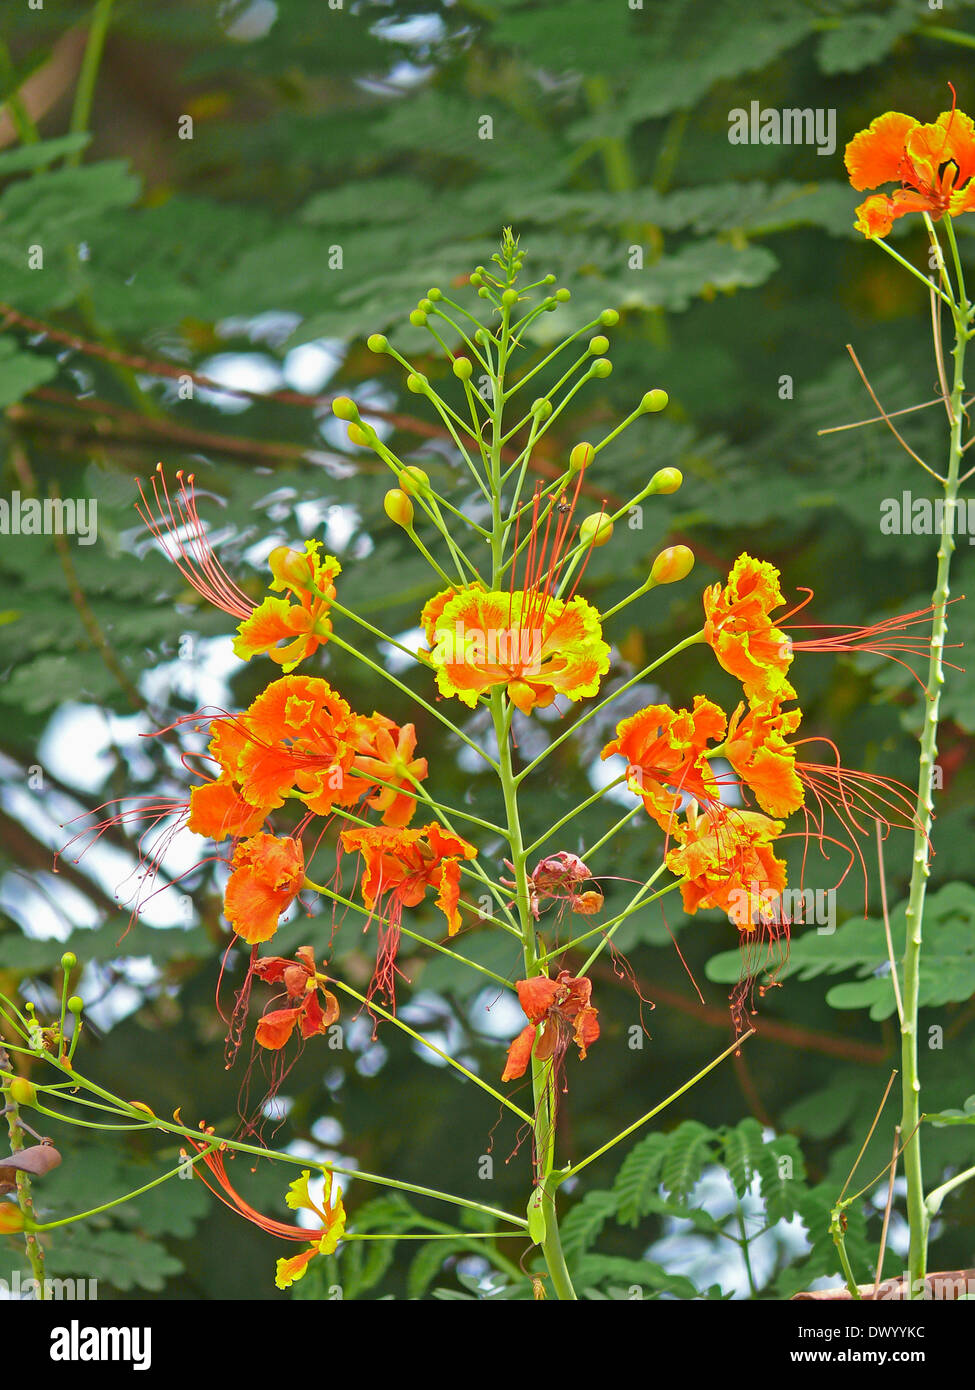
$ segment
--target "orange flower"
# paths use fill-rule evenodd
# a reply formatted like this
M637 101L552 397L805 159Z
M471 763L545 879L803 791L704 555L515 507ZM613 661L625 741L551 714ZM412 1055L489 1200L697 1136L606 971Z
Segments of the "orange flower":
M220 1201L267 1233L284 1240L313 1243L296 1257L278 1259L275 1283L278 1288L284 1289L303 1276L312 1258L318 1254L328 1255L334 1252L345 1231L346 1216L339 1189L332 1195L333 1174L329 1171L324 1172L324 1187L321 1205L311 1199L309 1188L310 1170L303 1170L300 1177L290 1184L285 1200L290 1209L310 1211L320 1224L320 1230L279 1221L264 1215L244 1200L233 1187L226 1172L222 1152L207 1152L207 1145L186 1135L186 1141L197 1154L203 1155L201 1163L194 1163L193 1171ZM216 1185L201 1171L204 1165L216 1181ZM204 1130L204 1138L212 1134L212 1130Z
M335 805L353 804L361 793L361 786L346 777L355 755L355 722L348 704L323 679L292 674L272 682L254 701L244 716L248 737L238 761L243 797L252 804L273 808L282 805L287 793L296 789L309 810L320 815L328 814Z
M386 898L384 917L380 924L376 968L369 994L379 991L395 1006L396 959L400 940L400 926L403 908L416 906L423 901L428 886L438 889L436 903L447 919L449 935L454 935L459 929L460 861L475 858L477 850L466 841L435 823L414 830L389 827L354 828L340 833L344 850L360 852L365 869L361 886L364 904L371 912L379 900Z
M725 584L715 584L704 590L703 600L706 617L704 633L722 667L742 682L749 701L761 702L777 694L782 700L795 699L795 692L784 676L793 659L790 639L772 624L768 613L785 602L779 584L779 572L772 564L754 559L743 552L736 561Z
M212 721L210 728L211 736L207 751L221 769L218 777L190 790L190 813L186 824L191 831L217 841L226 837L237 838L253 835L261 829L269 807L265 804L252 804L243 797L240 788L239 760L247 742L246 729L240 718L220 718Z
M571 1041L578 1046L581 1061L585 1059L588 1047L599 1037L598 1011L590 1005L592 985L590 979L573 977L569 971L562 970L554 981L543 975L515 982L519 1000L529 1023L509 1046L506 1065L502 1077L503 1082L518 1078L525 1073L534 1052L535 1059L544 1060L554 1057L558 1065Z
M857 209L856 229L868 237L886 237L896 219L913 212L928 212L935 221L947 213L953 216L975 209L975 126L969 116L955 109L954 103L951 110L940 114L934 124L924 124L900 112L888 112L876 118L868 128L858 133L846 146L845 161L852 186L861 192L890 182L901 186L891 193L872 194Z
M278 957L264 957L253 962L253 973L268 983L283 982L288 998L294 1002L290 1006L264 1013L257 1026L255 1037L259 1045L270 1050L282 1049L298 1025L302 1038L307 1039L317 1034L324 1034L339 1017L339 1005L336 996L323 986L328 977L316 969L313 949L309 945L298 948L294 962ZM324 1011L317 998L320 990L325 1002Z
M745 714L742 702L730 718L727 738L721 750L740 778L754 793L761 807L771 816L788 816L803 804L804 794L800 776L796 769L796 751L785 740L785 736L795 732L802 720L802 711L797 708L787 711L781 710L781 696L774 696L769 700L753 706Z
M231 863L232 870L226 889L224 907L225 915L238 936L251 945L268 940L277 929L279 917L290 905L300 891L305 875L302 845L298 840L258 834L240 843L235 850Z
M381 784L367 802L370 807L381 812L384 825L399 827L407 825L415 813L417 803L412 781L422 781L427 777L428 767L426 758L415 759L416 731L412 723L400 727L383 715L375 713L371 718L357 716L355 723L353 772L376 779L373 785ZM361 780L358 785L359 792L369 789L369 783Z
M338 560L331 556L319 557L320 542L309 539L304 555L286 547L278 547L268 559L275 578L270 587L274 590L287 590L298 602L268 596L240 625L233 646L236 655L247 661L257 653L265 653L287 673L329 639L333 630L328 610L335 595L334 579L342 571Z
M665 705L651 705L617 725L617 737L601 751L602 760L619 753L627 760L627 786L641 798L647 811L666 832L670 830L685 794L704 804L720 801L720 790L704 755L708 742L720 739L725 732L726 717L718 706L703 696L695 696L693 711L683 709L676 711Z
M666 866L680 877L684 910L692 915L700 908L722 907L740 930L752 931L761 917L770 913L786 885L786 866L769 847L784 825L756 812L727 809L701 816L693 802L684 821L677 824L673 832L680 845L666 855Z

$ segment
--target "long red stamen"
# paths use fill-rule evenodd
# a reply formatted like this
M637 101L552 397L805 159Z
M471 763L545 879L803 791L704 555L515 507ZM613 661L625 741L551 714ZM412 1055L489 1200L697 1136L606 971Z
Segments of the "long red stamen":
M179 490L173 505L161 464L157 464L156 475L152 480L154 507L149 503L139 479L138 484L141 502L135 504L136 510L169 559L174 563L189 585L215 607L240 620L249 618L256 606L223 569L212 550L196 505L193 474L184 482L182 470L177 471Z
M229 1208L270 1234L283 1239L307 1243L315 1240L315 1230L282 1222L266 1216L254 1208L237 1193L226 1174L223 1157L220 1152L205 1152L205 1146L186 1135L186 1141L196 1152L204 1155L202 1162L215 1176L217 1187L200 1170L200 1165L194 1165L194 1172L215 1196Z

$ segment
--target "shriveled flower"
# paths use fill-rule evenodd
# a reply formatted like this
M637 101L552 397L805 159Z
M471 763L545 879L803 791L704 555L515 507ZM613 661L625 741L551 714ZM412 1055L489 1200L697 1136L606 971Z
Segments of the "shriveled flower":
M515 982L519 1000L529 1023L510 1044L502 1080L507 1081L523 1076L533 1056L540 1061L554 1059L556 1066L560 1063L569 1045L573 1042L579 1049L580 1060L584 1060L589 1046L599 1038L598 1010L591 1006L591 981L586 977L574 977L568 970L562 970L554 980L542 975Z
M662 829L669 832L685 797L690 796L702 804L720 803L720 792L716 778L704 755L708 744L721 739L725 732L727 718L716 704L702 696L695 696L693 710L675 710L665 705L651 705L617 725L617 737L602 749L602 760L618 754L627 760L626 776L629 789L642 798L645 808Z
M937 222L945 213L955 216L975 209L975 128L970 117L953 106L940 114L935 122L926 125L901 112L885 112L851 140L846 147L845 162L853 188L862 191L890 183L901 185L890 193L874 193L857 208L856 229L869 238L887 236L896 220L912 212L926 212Z
M437 890L436 903L447 919L449 935L454 935L460 928L459 902L461 861L473 859L477 852L474 846L434 822L420 829L400 829L393 827L364 827L343 830L340 837L344 850L361 853L364 870L361 883L363 902L370 913L379 903L382 911L376 969L370 992L380 990L388 1000L395 1001L396 960L401 934L402 909L420 904L431 886Z
M268 940L277 930L279 919L298 895L305 878L304 856L301 841L291 838L281 838L262 833L240 842L235 849L231 862L231 872L225 893L224 912L233 929L243 940L252 945Z
M193 1171L216 1197L228 1207L267 1233L280 1239L311 1244L296 1256L277 1260L275 1284L283 1290L302 1277L314 1256L334 1253L345 1231L346 1217L340 1189L332 1191L333 1173L325 1171L323 1196L320 1203L313 1202L309 1190L310 1170L303 1170L300 1177L290 1184L285 1200L291 1210L308 1210L315 1219L315 1226L299 1226L265 1216L244 1200L229 1181L221 1151L207 1151L207 1145L188 1136L186 1141L201 1158L193 1167ZM204 1139L213 1131L203 1130Z
M743 553L737 558L726 582L706 587L703 597L706 620L704 634L722 667L741 682L749 700L758 702L776 696L783 700L795 699L795 692L785 677L793 659L792 643L786 634L773 625L768 614L785 602L779 584L779 571L772 565Z
M268 983L283 983L290 1005L265 1012L258 1023L255 1034L257 1044L269 1050L281 1050L298 1027L303 1040L325 1032L340 1017L337 997L325 987L328 976L317 970L313 948L308 945L298 949L293 960L277 957L262 957L252 963L253 974ZM319 999L319 993L324 1001L324 1010Z
M692 916L700 908L719 908L727 912L730 920L744 932L753 931L763 915L771 915L786 885L786 865L772 851L771 844L783 829L783 823L756 812L726 809L702 815L693 802L685 819L674 826L674 837L679 843L666 854L666 866L680 878L684 910Z
M592 872L579 856L567 851L561 851L543 858L528 877L529 906L533 916L539 918L542 903L549 898L569 906L572 912L583 915L592 915L602 908L605 896L594 882ZM517 887L516 880L500 879L501 885L512 888ZM511 861L505 860L505 866L513 873L515 868Z

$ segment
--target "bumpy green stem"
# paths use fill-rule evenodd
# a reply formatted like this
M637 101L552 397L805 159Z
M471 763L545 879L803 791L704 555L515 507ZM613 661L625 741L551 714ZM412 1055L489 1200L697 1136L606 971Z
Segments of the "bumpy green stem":
M946 638L951 556L954 550L954 511L958 490L962 446L964 362L971 308L965 295L952 230L946 218L959 284L959 303L952 305L955 333L948 474L944 487L945 500L944 517L932 603L934 611L920 748L918 787L918 822L915 828L912 870L906 918L906 941L903 959L902 1092L903 1099L901 1133L905 1136L904 1163L907 1186L907 1209L910 1228L909 1270L912 1290L922 1288L926 1270L930 1219L924 1200L920 1135L920 1083L918 1071L918 1012L924 905L930 866L930 830L933 818L933 774L936 758L941 693L944 683L943 654Z
M25 1251L36 1283L38 1299L44 1299L44 1251L33 1230L24 1230ZM24 1148L24 1131L20 1123L19 1108L5 1085L0 1091L0 1096L5 1104L11 1153L16 1154ZM24 1218L34 1224L34 1213L30 1179L25 1172L17 1171L16 1177L17 1201ZM11 1062L7 1050L0 1044L0 1069L11 1074Z

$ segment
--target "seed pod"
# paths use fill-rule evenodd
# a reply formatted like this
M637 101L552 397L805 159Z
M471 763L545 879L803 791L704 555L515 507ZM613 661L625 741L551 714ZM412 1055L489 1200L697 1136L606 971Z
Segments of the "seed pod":
M396 524L405 528L412 527L414 512L413 504L406 492L401 489L391 489L384 495L384 509L388 517Z
M665 584L683 580L691 571L695 562L694 554L687 546L679 545L665 549L657 555L651 569L651 581L656 584Z

